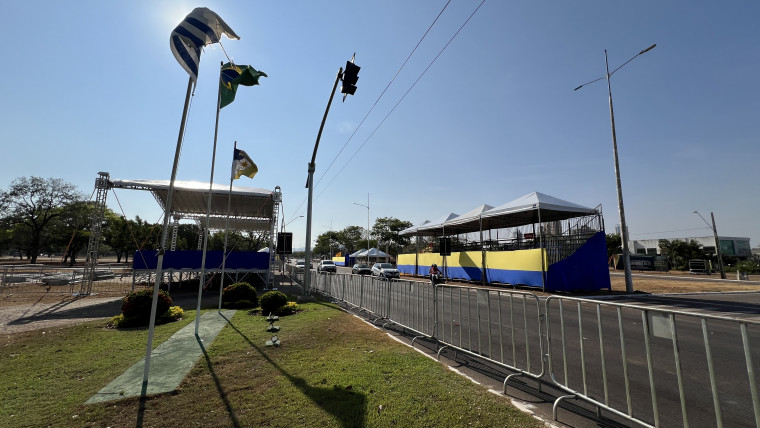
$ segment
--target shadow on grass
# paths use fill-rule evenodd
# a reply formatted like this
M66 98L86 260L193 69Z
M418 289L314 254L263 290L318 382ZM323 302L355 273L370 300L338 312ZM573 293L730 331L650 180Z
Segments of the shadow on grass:
M318 387L309 385L303 378L293 376L281 367L256 345L227 318L229 326L233 329L255 350L270 364L284 376L307 397L318 406L334 416L343 427L356 427L365 425L364 415L366 414L367 400L365 395L360 393L331 387ZM215 375L214 377L220 395L227 405L228 410L235 426L239 426L229 405L224 397L224 393ZM213 376L210 360L206 358Z
M100 317L109 317L120 313L121 300L102 302L91 305L68 308L68 306L77 301L85 298L78 298L73 300L58 303L43 308L36 312L29 314L34 308L34 305L21 316L6 323L9 325L23 325L41 321L63 319L93 318Z
M214 370L214 368L210 358L200 338L196 335L197 342L201 349L210 373L213 379L220 397L224 403L232 424L235 427L240 427L242 426L237 418L230 402L219 379Z

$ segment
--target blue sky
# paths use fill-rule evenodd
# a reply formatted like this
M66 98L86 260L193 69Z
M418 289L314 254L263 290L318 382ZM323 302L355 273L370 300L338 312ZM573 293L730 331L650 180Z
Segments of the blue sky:
M296 246L304 246L307 166L337 70L356 52L356 63L362 67L356 95L343 102L336 96L323 133L316 162L313 235L354 225L366 227L367 210L353 203L370 203L370 220L390 216L417 223L453 212L462 214L484 203L496 206L536 190L589 207L602 205L608 233L619 224L606 82L600 81L574 92L576 86L604 75L604 49L613 69L654 42L658 45L611 77L626 219L633 239L712 234L694 210L714 215L721 236L750 237L753 248L760 244L759 152L760 74L760 3L750 0L725 2L486 1L431 66L433 60L482 1L452 0L383 97L379 97L447 1L204 1L54 2L33 0L5 4L6 34L15 36L0 67L2 165L0 187L6 188L14 178L24 176L61 177L90 195L98 170L120 179L169 179L188 77L169 50L169 33L194 7L205 6L217 12L241 38L204 49L177 178L209 181L219 65L227 53L237 64L249 64L269 74L258 87L241 87L235 102L221 111L215 182L227 184L234 140L259 165L259 175L234 184L283 191L285 216ZM119 190L107 198L115 212L159 222L161 211L149 193Z

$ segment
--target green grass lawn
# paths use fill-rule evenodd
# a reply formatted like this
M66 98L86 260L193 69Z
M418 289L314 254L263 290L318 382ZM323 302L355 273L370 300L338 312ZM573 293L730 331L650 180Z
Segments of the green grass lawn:
M2 335L2 363L0 369L0 419L2 426L163 427L177 426L232 427L375 427L540 426L540 422L512 407L507 398L498 396L452 372L442 365L391 339L383 332L328 304L310 303L300 305L302 312L280 319L282 347L274 348L263 345L270 337L264 317L239 311L211 344L176 391L143 399L135 398L89 405L82 404L104 386L144 356L148 329L113 330L105 328L105 321L11 335ZM194 311L187 311L185 320L157 327L154 342L156 346L186 324L194 321Z

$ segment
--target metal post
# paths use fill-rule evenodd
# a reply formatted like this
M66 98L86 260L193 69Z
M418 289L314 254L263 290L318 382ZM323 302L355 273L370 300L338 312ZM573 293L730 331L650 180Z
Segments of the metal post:
M726 275L724 269L722 259L722 252L719 240L713 212L711 212L712 227L715 241L716 249L716 253L718 261L718 265L721 276L721 279L726 279Z
M607 56L607 51L605 50L605 57L606 75L576 87L575 91L587 85L605 78L608 86L609 102L613 146L614 162L619 211L621 227L621 235L623 254L623 259L625 267L625 280L627 293L633 293L633 284L631 276L630 263L630 256L628 244L628 234L625 216L620 175L614 118L614 113L610 81L610 77L616 72L639 56L653 49L656 45L655 43L632 57L610 73Z
M307 220L306 231L305 256L304 282L303 293L306 297L309 293L310 284L311 256L311 234L312 212L313 188L313 176L315 169L315 160L322 133L338 83L343 73L342 66L338 72L320 127L315 144L311 161L308 165L308 175L306 187L308 188Z
M618 155L614 117L613 101L611 92L610 77L607 55L607 50L605 50L606 79L607 79L609 99L609 105L611 125L613 145L614 163L619 213L621 226L621 235L625 275L626 292L630 294L634 292L630 266L630 256L628 242L628 235L625 217Z
M164 208L162 234L160 242L160 248L157 255L156 272L156 279L152 296L151 314L150 315L148 340L146 346L146 352L141 393L143 397L147 395L147 388L149 376L153 337L154 333L160 282L162 277L163 260L166 249L166 242L169 217L171 214L173 193L181 150L190 99L194 81L190 75L188 83L179 133L174 158L169 188L167 194L166 204Z

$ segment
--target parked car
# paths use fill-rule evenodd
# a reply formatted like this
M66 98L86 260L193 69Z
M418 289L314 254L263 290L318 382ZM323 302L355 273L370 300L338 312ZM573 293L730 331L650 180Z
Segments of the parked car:
M353 265L352 270L352 274L358 274L363 275L367 274L371 275L372 274L372 270L371 269L368 265L361 263L357 263Z
M337 272L337 268L333 261L329 260L323 260L321 261L320 261L317 267L317 271L318 273L329 272L335 273Z
M297 260L295 266L297 272L303 272L305 269L305 261L303 260Z
M398 270L394 268L391 263L375 263L371 269L372 275L374 275L383 278L399 278L400 274Z

